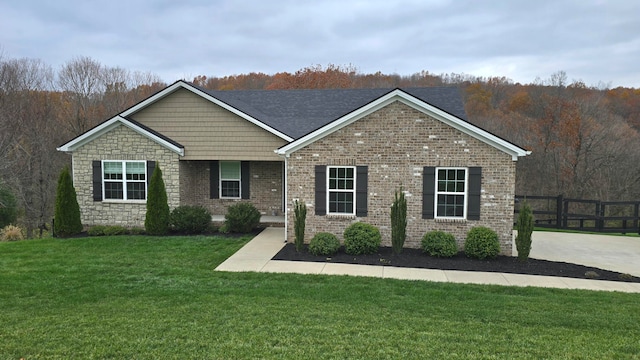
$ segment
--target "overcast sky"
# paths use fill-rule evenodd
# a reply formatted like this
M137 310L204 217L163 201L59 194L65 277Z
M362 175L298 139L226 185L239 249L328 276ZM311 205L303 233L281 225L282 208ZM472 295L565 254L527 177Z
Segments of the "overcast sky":
M290 0L235 1L227 0L193 1L152 0L104 1L82 0L0 0L0 52L6 58L37 58L56 68L77 56L88 56L104 65L158 74L167 84L179 79L191 80L196 75L222 76L254 72L272 74L285 71L292 72L315 64L354 65L360 72L408 75L424 70L434 74L461 73L479 76L505 76L517 82L529 83L538 78L545 80L558 71L565 71L569 81L582 80L588 85L626 86L640 88L640 0L580 0L574 1L548 0L418 0L414 1L386 0L351 1L347 0L314 1Z

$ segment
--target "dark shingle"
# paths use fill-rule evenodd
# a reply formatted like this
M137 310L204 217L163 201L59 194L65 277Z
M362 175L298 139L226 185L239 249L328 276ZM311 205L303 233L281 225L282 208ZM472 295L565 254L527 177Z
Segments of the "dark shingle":
M311 90L256 90L216 91L199 88L213 97L247 114L269 126L295 139L311 132L375 100L394 89L333 89ZM440 109L465 120L466 116L459 90L453 87L433 87L429 88L410 88L402 90Z

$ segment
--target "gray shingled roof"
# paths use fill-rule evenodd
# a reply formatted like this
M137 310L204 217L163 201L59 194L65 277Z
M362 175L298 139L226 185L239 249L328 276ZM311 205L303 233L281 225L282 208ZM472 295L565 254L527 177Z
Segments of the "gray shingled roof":
M305 90L253 90L217 91L198 88L206 93L275 129L295 139L299 138L375 100L394 89L339 89ZM459 89L454 87L430 87L426 88L407 88L402 90L438 108L466 121L464 107Z

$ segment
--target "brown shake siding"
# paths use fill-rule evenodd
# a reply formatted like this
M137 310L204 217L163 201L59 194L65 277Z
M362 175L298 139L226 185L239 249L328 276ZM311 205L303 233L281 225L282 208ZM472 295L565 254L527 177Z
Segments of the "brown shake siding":
M498 232L502 254L511 255L515 169L515 163L511 156L402 103L397 101L291 154L287 161L288 203L288 239L293 242L293 200L300 199L308 205L305 239L309 241L317 232L330 232L342 239L343 230L352 223L358 221L370 223L379 227L383 238L383 245L391 246L390 207L394 198L394 191L402 186L406 192L408 215L406 247L418 248L424 234L431 230L442 230L454 234L461 250L468 230L475 226L486 226ZM438 220L422 218L423 168L430 167L481 167L480 220ZM316 165L368 166L368 213L366 217L328 215L320 216L314 214L314 169Z
M181 144L185 149L185 155L181 160L243 160L282 161L273 151L286 144L284 140L241 117L185 89L180 89L159 101L133 114L131 118L147 126Z

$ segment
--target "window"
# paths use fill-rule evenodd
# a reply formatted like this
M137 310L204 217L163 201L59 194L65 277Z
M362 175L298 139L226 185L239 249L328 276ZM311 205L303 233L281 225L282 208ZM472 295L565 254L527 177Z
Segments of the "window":
M455 218L466 218L467 173L466 168L438 168L436 175L436 208L437 210L436 217Z
M340 214L355 215L355 167L328 167L328 214Z
M102 175L103 185L102 187L104 192L103 197L106 200L146 200L147 185L146 161L103 161L103 177Z
M230 198L237 199L241 198L241 163L238 161L220 161L220 198Z

